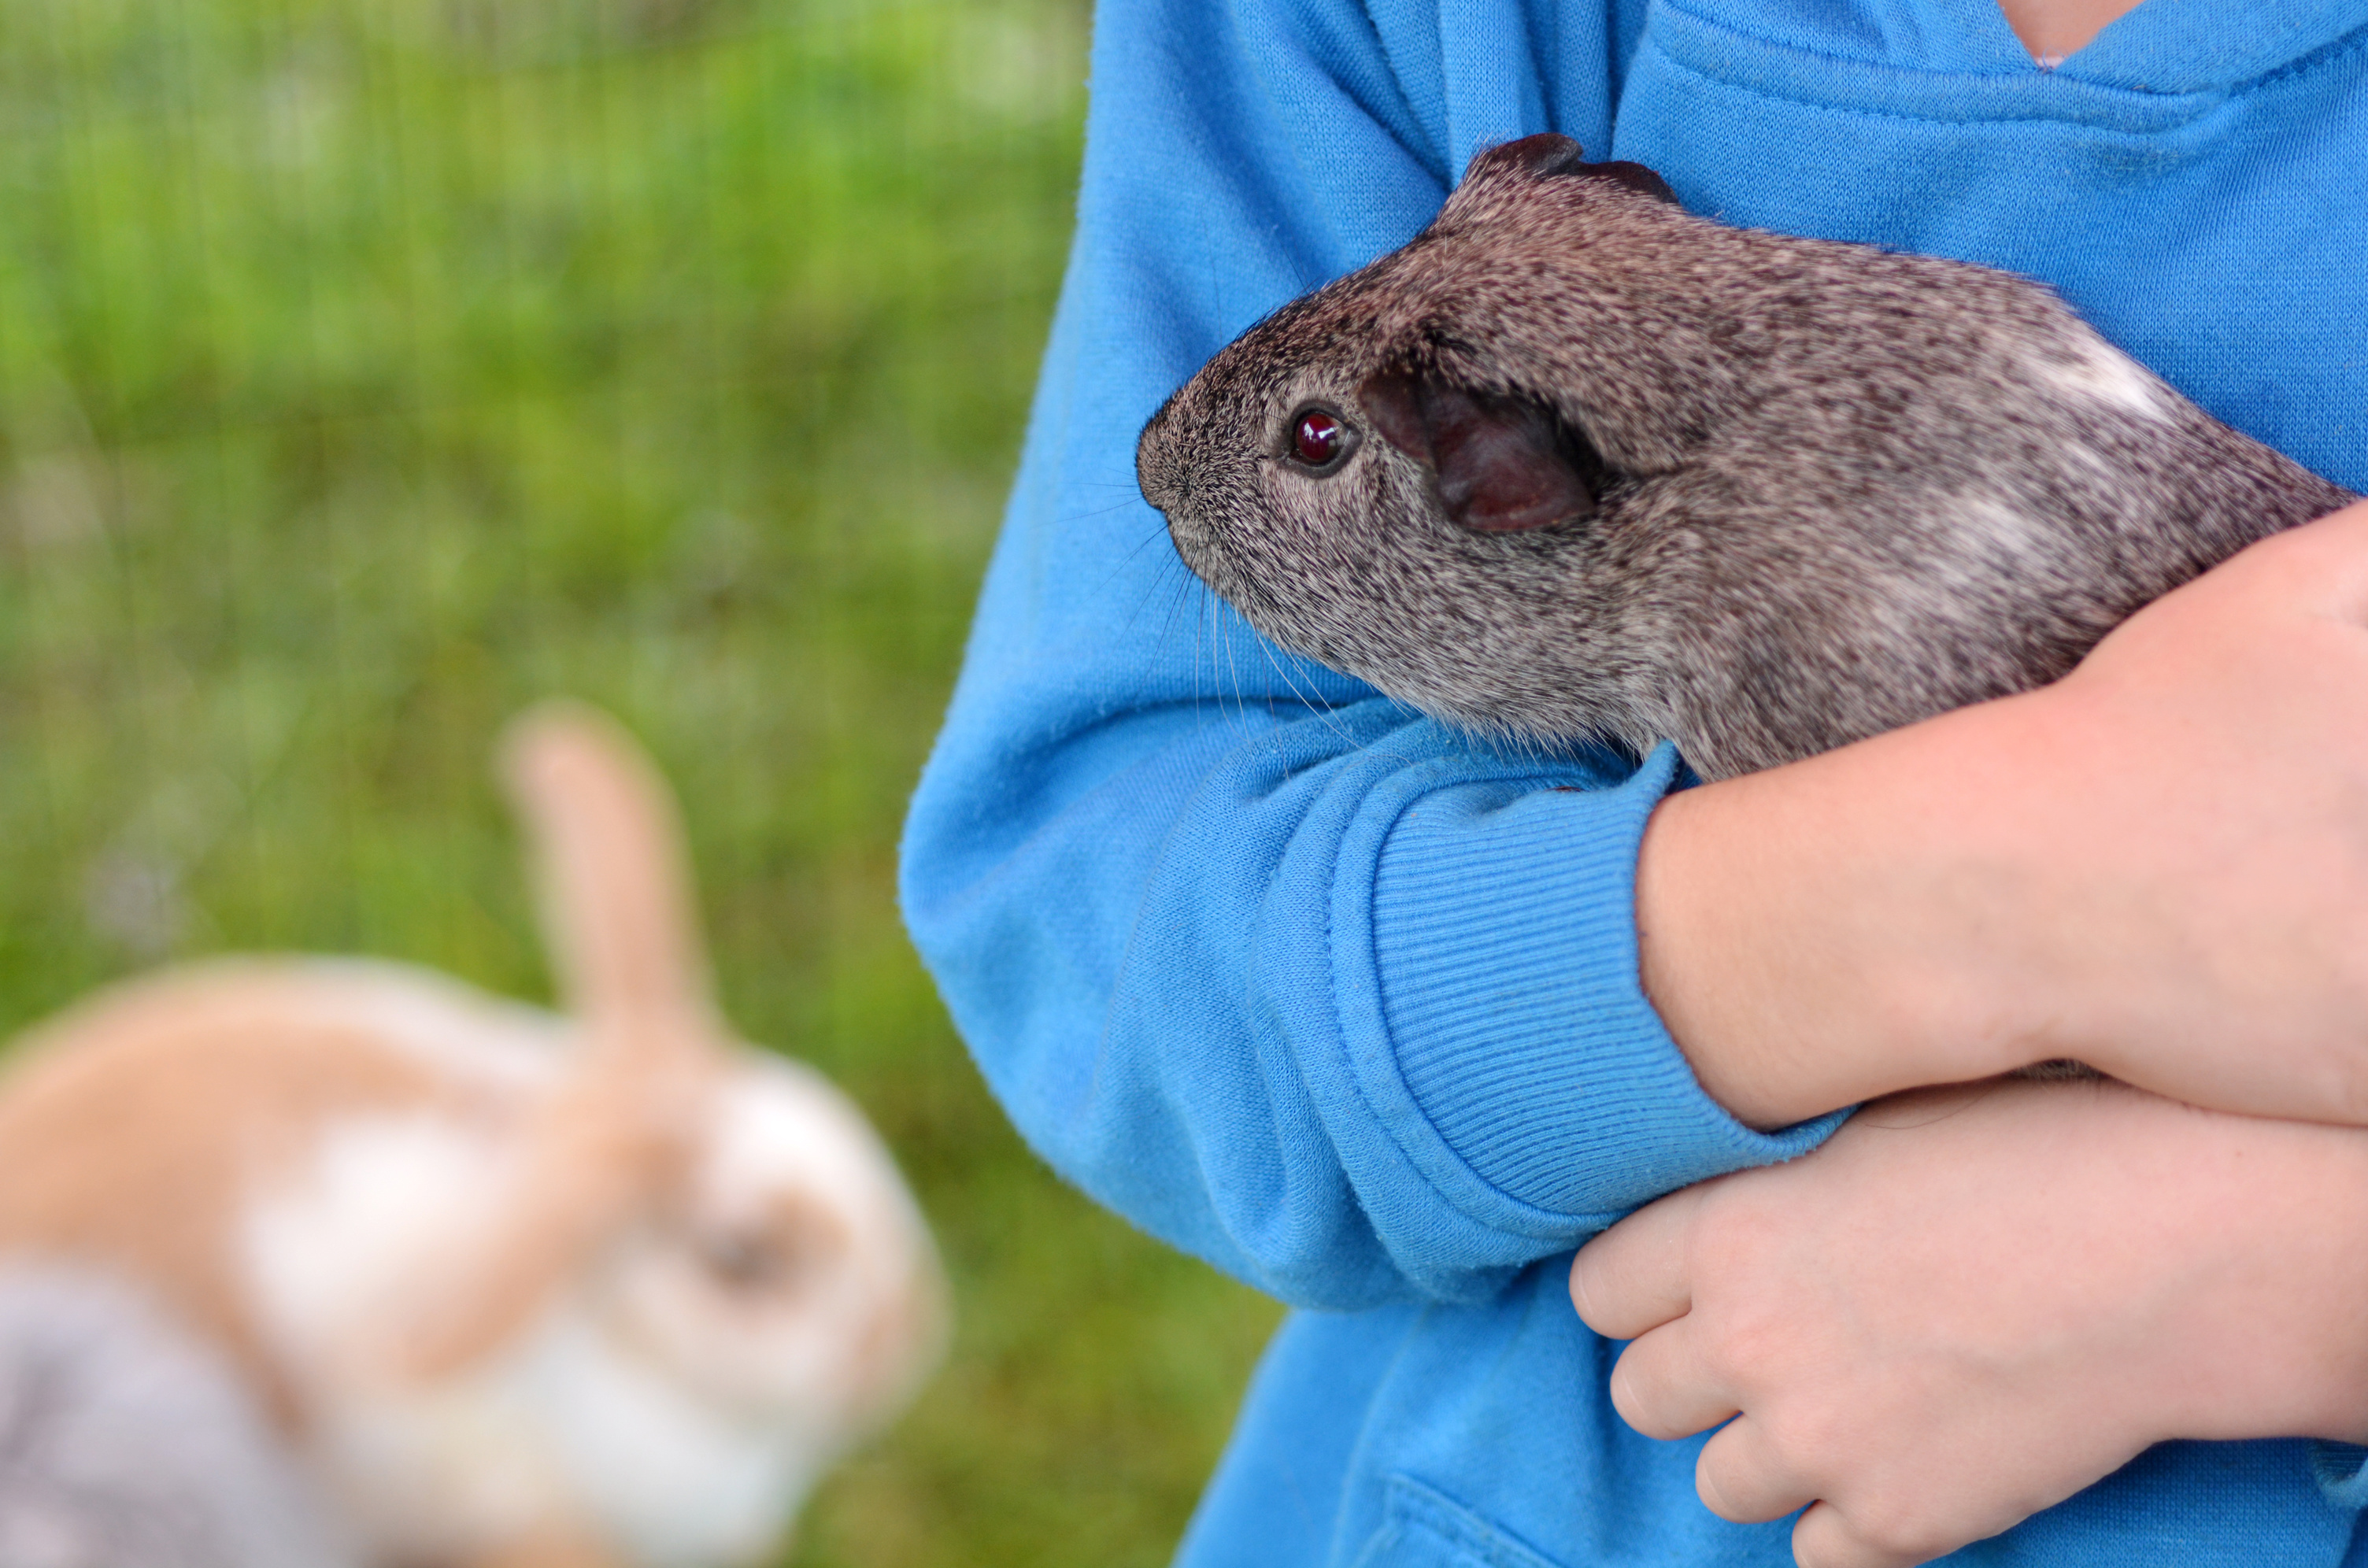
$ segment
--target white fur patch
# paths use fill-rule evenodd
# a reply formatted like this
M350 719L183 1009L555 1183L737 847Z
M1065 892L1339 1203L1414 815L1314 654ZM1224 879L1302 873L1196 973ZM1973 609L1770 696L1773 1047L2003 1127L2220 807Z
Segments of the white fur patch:
M573 1311L557 1313L510 1364L507 1379L533 1408L576 1495L588 1501L609 1537L627 1548L633 1561L658 1568L687 1568L754 1559L773 1543L839 1445L780 1420L743 1420L698 1399L653 1364L620 1346L614 1337Z
M1956 494L1938 501L1932 521L1938 533L1952 543L1911 570L1887 578L1888 590L1870 607L1877 619L1899 635L1917 638L1935 624L1979 625L1992 614L1984 589L2000 575L2017 579L2044 570L2057 543L2048 524L2007 505L1992 494Z
M374 1552L434 1556L465 1551L548 1524L592 1517L640 1564L696 1566L750 1558L774 1539L839 1443L771 1412L757 1420L716 1405L586 1307L583 1280L571 1282L506 1351L434 1383L393 1385L356 1361L345 1338L357 1326L433 1293L451 1233L507 1176L507 1147L488 1132L432 1113L355 1118L326 1130L305 1173L259 1204L246 1230L250 1265L268 1323L307 1383L315 1458Z
M478 1373L427 1389L394 1388L369 1362L373 1329L432 1290L451 1233L505 1177L505 1148L485 1130L470 1128L447 1116L419 1112L356 1118L329 1125L294 1180L274 1186L250 1211L244 1242L259 1313L305 1389L315 1459L371 1554L461 1552L559 1516L573 1504L567 1478L541 1438L537 1414L497 1377Z
M2102 341L2093 339L2081 346L2073 362L2044 358L2035 367L2041 376L2060 390L2106 403L2141 416L2159 420L2170 418L2172 410L2160 381L2135 361Z
M505 1176L506 1148L488 1129L469 1128L447 1114L416 1111L349 1118L324 1129L297 1178L268 1192L250 1213L245 1238L248 1267L265 1319L286 1347L304 1363L322 1368L337 1360L346 1329L384 1311L391 1298L418 1290L421 1271L444 1251L457 1221L481 1210L484 1194L495 1189Z
M1954 532L1959 538L1982 540L1988 547L1986 554L2011 569L2049 553L2053 531L2048 525L1989 495L1960 495L1953 503L1960 517Z

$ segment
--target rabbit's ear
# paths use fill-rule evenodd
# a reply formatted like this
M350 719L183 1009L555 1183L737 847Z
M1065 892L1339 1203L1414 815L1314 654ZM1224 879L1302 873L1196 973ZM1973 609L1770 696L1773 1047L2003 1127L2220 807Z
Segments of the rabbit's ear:
M1440 506L1457 525L1483 533L1530 531L1592 514L1606 466L1589 444L1547 408L1529 400L1476 392L1425 369L1395 369L1376 372L1359 388L1358 403L1389 444L1433 469Z
M645 754L613 719L579 704L551 701L514 721L503 744L503 774L534 841L545 923L565 1007L600 1037L650 1040L712 1039L718 1028L687 869L688 858L671 792Z

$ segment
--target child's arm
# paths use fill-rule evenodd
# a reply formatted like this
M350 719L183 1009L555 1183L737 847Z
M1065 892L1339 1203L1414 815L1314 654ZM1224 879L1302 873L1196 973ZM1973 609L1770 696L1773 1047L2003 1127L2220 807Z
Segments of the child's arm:
M1806 763L1678 795L1662 804L1645 840L1638 904L1646 988L1709 1091L1749 1123L1774 1127L1879 1094L2074 1057L2142 1087L2217 1108L2338 1122L2368 1123L2368 502L2260 545L2140 613L2055 687L1942 717Z
M1633 41L1641 6L1565 10L1535 35L1507 7L1364 6L1328 0L1103 0L1076 242L1010 514L984 590L964 675L908 820L901 892L909 925L983 1070L1029 1140L1061 1172L1152 1231L1291 1301L1343 1308L1416 1294L1472 1299L1662 1191L1811 1146L1830 1123L1769 1137L1737 1122L1695 1080L1724 1085L1707 1032L1687 1063L1639 988L1634 884L1644 826L1670 779L1666 755L1633 773L1611 757L1547 762L1497 756L1262 642L1186 574L1135 490L1131 458L1139 424L1204 358L1264 311L1406 239L1431 216L1452 176L1475 149L1554 124L1594 149L1611 147L1611 62ZM1846 986L1796 1017L1782 1044L1810 1053L1827 1028L1841 1068L1816 1078L1823 1106L1839 1108L1896 1082L1883 1028L1845 1027ZM1911 1031L1918 1083L1989 1072L1997 1042L1925 1021ZM1824 801L1847 819L1954 781L1908 770ZM2086 789L2079 751L2017 776ZM1816 905L1834 886L1811 875L1789 903ZM1765 918L1785 918L1788 899L1761 881ZM1746 932L1781 971L1783 940Z
M1477 148L1555 123L1597 149L1610 146L1611 17L1577 6L1533 34L1514 7L1366 6L1345 0L1103 0L1096 28L1093 100L1075 249L1010 514L984 590L962 683L915 801L904 849L903 909L967 1041L1022 1133L1062 1173L1153 1232L1292 1301L1343 1308L1417 1295L1474 1299L1671 1187L1804 1150L1827 1129L1757 1134L1705 1096L1638 988L1632 892L1637 842L1672 766L1499 756L1265 644L1186 574L1133 483L1139 426L1202 360L1263 312L1405 240L1432 216L1452 175Z
M1657 813L1639 885L1647 983L1706 1085L1747 1117L1778 1122L1873 1080L1886 1089L1930 1080L1922 1041L1952 1029L1989 1049L1993 1069L2075 1054L2133 1080L2225 1106L2359 1120L2368 947L2359 937L2368 823L2354 778L2368 759L2358 706L2368 690L2368 504L2261 547L2139 616L2055 689L1944 719L1803 767L1672 798ZM1579 1254L1573 1295L1592 1327L1638 1341L1622 1358L1614 1399L1640 1431L1678 1437L1743 1414L1703 1451L1703 1499L1728 1517L1775 1518L1808 1503L1795 1547L1809 1568L1913 1562L2011 1526L2169 1437L2368 1436L2368 1341L2356 1311L2368 1273L2368 1132L2202 1112L2116 1085L2008 1084L1884 1102L1795 1165L1708 1184L1648 1208Z
M1571 1283L1581 1317L1606 1335L1634 1338L1615 1369L1612 1397L1622 1415L1647 1435L1674 1438L1731 1420L1703 1449L1697 1475L1704 1503L1726 1518L1765 1521L1812 1504L1794 1528L1803 1568L1894 1568L1996 1533L2103 1477L2157 1440L2295 1436L2368 1439L2368 1339L2358 1316L2368 1278L2368 1132L2201 1111L2114 1084L2011 1082L1904 1096L1861 1111L1823 1148L1798 1163L1705 1183L1643 1210L1579 1253Z

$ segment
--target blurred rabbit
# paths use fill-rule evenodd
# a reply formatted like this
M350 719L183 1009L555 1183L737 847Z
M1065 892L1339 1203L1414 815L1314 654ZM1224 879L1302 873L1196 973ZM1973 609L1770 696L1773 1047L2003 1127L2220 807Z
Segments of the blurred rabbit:
M506 774L536 839L566 1017L494 999L434 974L385 962L301 959L224 960L127 983L35 1029L0 1084L0 1250L87 1261L136 1279L229 1355L324 1483L368 1562L391 1568L579 1568L742 1562L771 1548L820 1471L905 1403L939 1353L947 1316L927 1228L883 1148L854 1106L814 1072L734 1041L713 1006L694 926L679 834L663 782L620 729L590 711L552 706L513 728Z
M123 1284L97 1275L43 1265L0 1267L0 1568L351 1568L354 1560L331 1529L307 1477L301 1475L256 1402L221 1357L156 1312Z

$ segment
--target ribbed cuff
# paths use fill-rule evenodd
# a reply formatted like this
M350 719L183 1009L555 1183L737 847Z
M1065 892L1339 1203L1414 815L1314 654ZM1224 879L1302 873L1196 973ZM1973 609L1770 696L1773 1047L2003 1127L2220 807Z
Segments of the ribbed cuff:
M2317 1441L2312 1444L2313 1470L2323 1494L2337 1507L2355 1512L2368 1506L2368 1448L2330 1441Z
M1391 834L1377 867L1372 919L1375 964L1400 1078L1442 1143L1473 1175L1520 1204L1560 1214L1609 1216L1707 1176L1793 1157L1822 1142L1846 1112L1769 1135L1746 1128L1706 1095L1640 988L1634 915L1634 869L1645 820L1678 776L1678 756L1665 744L1628 777L1589 788L1543 787L1537 778L1497 780L1442 788L1407 808Z

